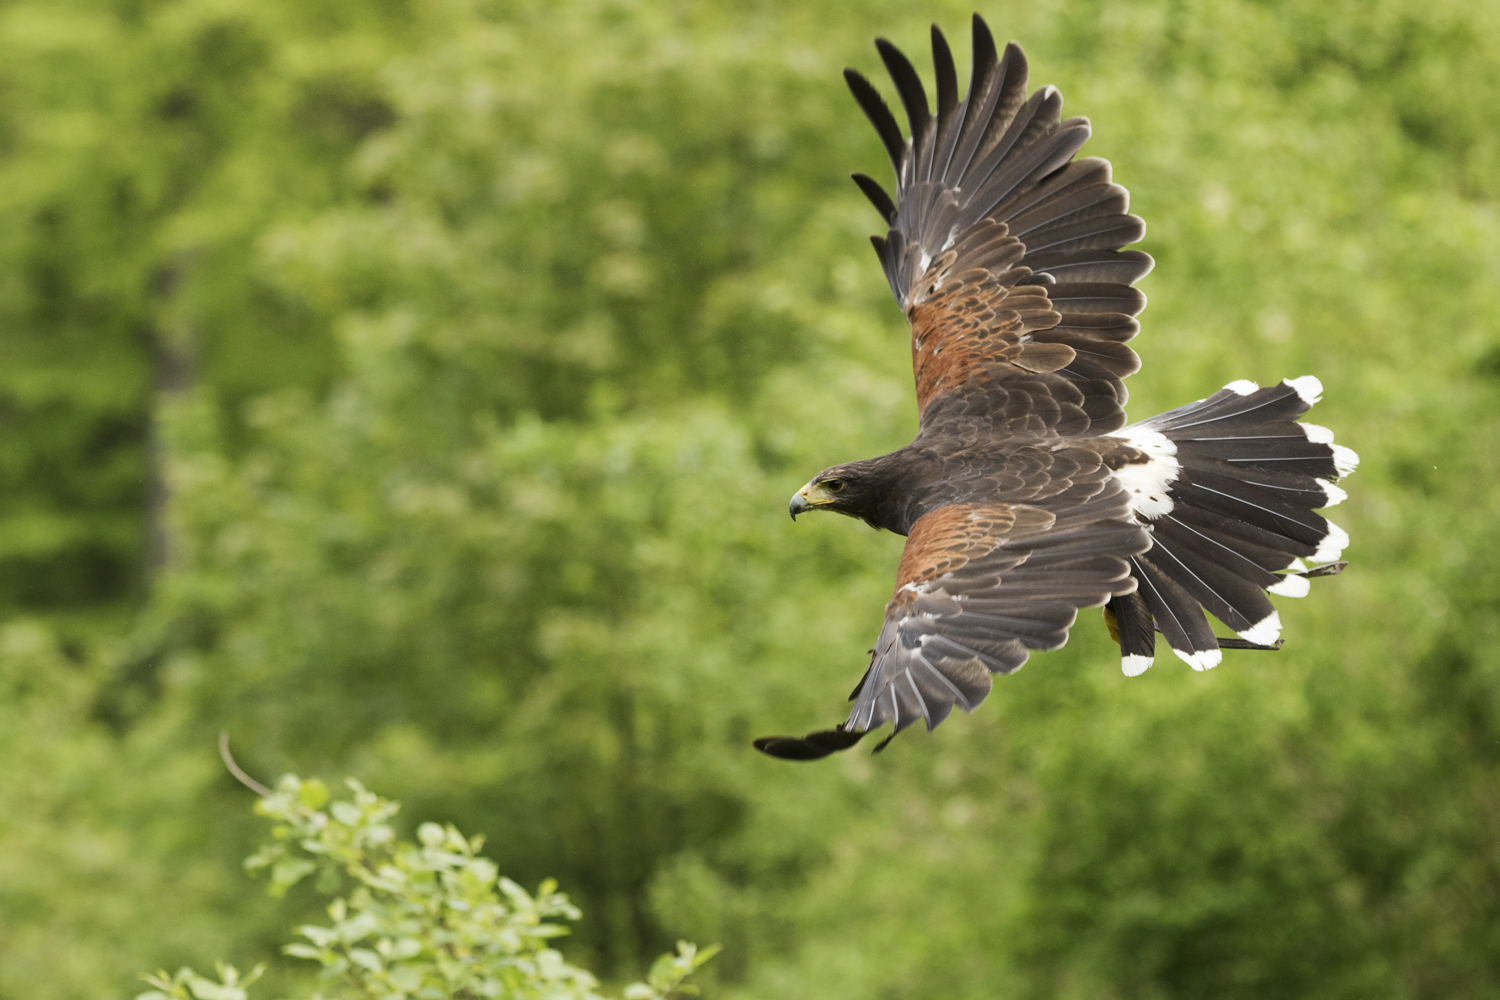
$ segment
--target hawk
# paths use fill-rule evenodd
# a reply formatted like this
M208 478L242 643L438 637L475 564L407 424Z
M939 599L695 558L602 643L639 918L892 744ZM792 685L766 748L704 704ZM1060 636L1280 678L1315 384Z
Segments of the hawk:
M935 110L910 60L883 38L875 43L906 111L908 138L871 82L849 69L845 79L883 142L896 171L896 198L865 174L853 178L890 227L872 242L909 328L920 428L914 442L888 455L823 469L792 496L789 512L835 511L907 537L880 635L846 721L830 731L754 741L767 754L788 759L822 758L890 722L893 736L919 720L931 731L957 706L970 712L988 695L993 675L1014 673L1032 653L1062 647L1080 609L1101 606L1127 676L1138 676L1152 664L1157 634L1196 671L1219 665L1223 649L1279 649L1281 624L1269 596L1302 597L1313 578L1339 573L1348 535L1317 512L1346 498L1336 481L1353 471L1359 459L1324 427L1296 420L1318 402L1323 387L1310 375L1268 386L1237 380L1207 397L1135 424L1126 423L1124 379L1140 367L1130 342L1146 298L1132 286L1154 266L1147 253L1122 249L1145 234L1107 160L1075 157L1091 133L1087 118L1060 119L1061 95L1050 85L1027 95L1028 63L1016 42L999 54L984 20L974 15L971 81L961 101L950 47L935 25L931 34L936 86ZM1216 636L1205 610L1236 635Z

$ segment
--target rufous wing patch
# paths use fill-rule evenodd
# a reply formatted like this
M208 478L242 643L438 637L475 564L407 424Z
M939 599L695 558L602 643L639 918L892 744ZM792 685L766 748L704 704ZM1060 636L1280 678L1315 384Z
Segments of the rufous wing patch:
M960 569L972 559L992 551L1015 522L1015 509L1010 505L956 504L943 507L920 518L909 533L897 574L897 596L907 588Z
M977 381L989 381L1014 371L1051 372L1071 363L1076 353L1065 345L1028 342L1025 334L1055 326L1059 319L1041 285L1012 285L1030 272L1007 272L1004 281L984 269L972 269L957 275L941 275L931 294L919 300L908 312L912 333L912 357L919 412L925 412L931 400Z
M1030 534L1046 529L1054 519L1053 515L1037 507L1006 504L955 504L940 508L919 518L909 534L898 569L895 593L887 611L898 611L911 603L924 584L960 570L972 562L990 555L1013 533Z

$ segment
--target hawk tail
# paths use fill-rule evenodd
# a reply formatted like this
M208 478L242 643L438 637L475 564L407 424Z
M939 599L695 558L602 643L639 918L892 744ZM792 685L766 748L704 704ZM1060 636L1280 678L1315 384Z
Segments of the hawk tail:
M1174 652L1198 671L1218 665L1222 648L1278 648L1282 623L1268 595L1302 597L1309 591L1309 578L1337 574L1346 565L1338 560L1349 539L1347 533L1315 511L1340 503L1347 496L1334 481L1354 471L1359 456L1334 442L1331 430L1296 420L1321 397L1322 386L1315 377L1306 376L1263 388L1245 380L1232 383L1213 395L1127 428L1114 435L1129 442L1137 459L1114 472L1132 494L1132 510L1152 534L1152 548L1131 558L1137 592L1111 600L1105 617L1121 645L1123 671L1133 677L1151 664L1155 629L1160 631ZM1203 612L1208 611L1236 633L1238 639L1217 638Z

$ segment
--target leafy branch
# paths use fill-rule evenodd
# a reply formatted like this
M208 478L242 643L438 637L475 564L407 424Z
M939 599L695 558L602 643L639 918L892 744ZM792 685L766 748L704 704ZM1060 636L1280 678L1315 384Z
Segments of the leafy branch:
M324 1000L378 998L382 1000L482 1000L601 1000L595 976L569 963L548 942L569 932L561 921L577 921L581 914L549 879L533 895L500 873L493 862L479 855L483 837L466 837L452 825L421 824L416 843L398 840L390 822L400 807L349 779L350 797L333 801L323 782L287 776L255 804L257 813L272 819L272 841L245 861L251 873L269 872L271 893L279 897L305 878L316 874L320 888L333 893L352 887L328 905L329 924L296 927L300 939L283 947L286 955L319 963L326 988L317 995ZM248 1000L247 987L265 971L261 965L242 977L234 967L220 964L216 981L188 969L144 977L153 988L135 1000ZM676 953L659 956L645 980L624 990L624 1000L666 1000L698 992L684 981L719 950L679 942Z

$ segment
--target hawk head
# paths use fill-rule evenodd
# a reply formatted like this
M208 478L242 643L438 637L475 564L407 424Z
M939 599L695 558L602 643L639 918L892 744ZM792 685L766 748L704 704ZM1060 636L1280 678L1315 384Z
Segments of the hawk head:
M828 468L817 474L790 499L789 511L794 521L798 514L810 511L831 511L863 520L877 528L885 527L884 509L891 498L893 484L885 470L871 462L857 462Z

